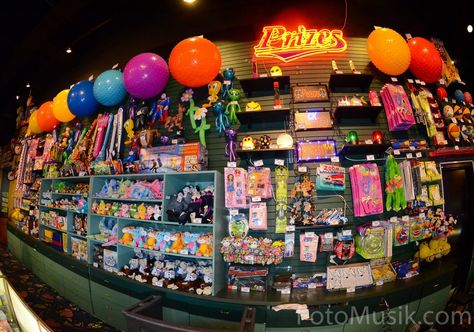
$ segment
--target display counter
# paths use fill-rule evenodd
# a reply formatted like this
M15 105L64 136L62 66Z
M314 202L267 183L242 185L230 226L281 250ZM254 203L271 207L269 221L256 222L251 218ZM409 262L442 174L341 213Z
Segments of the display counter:
M31 270L62 295L104 321L119 328L125 329L125 320L121 312L126 308L151 295L161 295L163 299L165 320L191 325L230 328L239 326L243 310L248 305L256 308L257 330L273 331L273 328L309 327L314 326L311 321L300 321L295 311L288 310L276 312L271 308L277 305L287 303L307 304L310 314L330 310L334 313L341 312L352 315L356 312L365 315L381 315L387 308L380 303L387 303L392 310L409 313L416 311L415 317L421 317L428 309L436 312L444 309L456 266L448 261L436 262L424 268L420 275L406 280L399 280L380 286L356 290L354 293L338 292L330 292L323 290L294 290L289 296L271 291L264 293L252 292L248 293L226 290L221 291L214 296L202 296L165 289L145 284L89 266L53 249L47 245L24 234L9 224L8 233L9 249ZM332 324L328 319L317 324L320 328Z

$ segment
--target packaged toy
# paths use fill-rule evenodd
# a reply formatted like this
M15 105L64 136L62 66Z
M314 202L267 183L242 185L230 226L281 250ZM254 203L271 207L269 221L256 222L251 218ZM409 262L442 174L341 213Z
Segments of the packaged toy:
M395 131L406 130L415 124L415 119L414 114L407 96L402 86L391 84L385 84L380 93L384 106L390 131Z
M254 203L250 203L249 214L249 227L250 229L261 230L266 230L267 228L267 207L265 202L258 202Z
M242 168L229 168L224 168L225 192L225 208L247 208L247 171Z
M400 169L393 155L389 155L386 160L385 167L385 181L386 189L385 187L386 197L386 210L391 211L392 209L397 212L401 210L406 208L406 203L404 190L403 185L403 178L402 180Z
M351 181L354 209L354 215L357 217L362 217L364 216L383 213L383 199L378 168L376 164L361 164L352 166L349 170Z
M317 174L316 181L316 190L325 191L345 191L345 168L332 165L320 164L316 170Z
M383 227L381 222L376 221L374 222L358 226L355 238L356 252L364 258L367 259L381 258L385 256L387 242L391 245L392 244L391 237L389 241L386 241L386 231L385 227Z
M287 205L288 197L287 188L287 184L289 173L288 168L281 165L275 166L275 178L276 182L275 197L276 202L275 211L275 233L286 233L287 221Z
M314 217L315 207L313 199L314 184L310 180L309 173L300 173L290 193L290 197L292 200L293 205L290 214L290 224L293 224L301 226L308 225L313 225L315 222Z
M140 150L140 173L146 173L163 172L171 170L182 172L192 172L206 170L208 163L208 153L205 147L199 143L189 143L185 144L180 144L159 146Z
M316 262L317 258L318 243L319 237L312 232L308 232L300 234L300 261L309 262Z
M255 167L251 166L248 168L247 185L247 192L248 196L253 197L259 197L265 199L272 198L271 170L266 167Z

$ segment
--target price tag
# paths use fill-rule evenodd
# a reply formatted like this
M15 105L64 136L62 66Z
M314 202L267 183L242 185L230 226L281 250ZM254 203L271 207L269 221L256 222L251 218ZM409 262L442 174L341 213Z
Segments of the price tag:
M380 280L376 282L376 286L382 286L383 284L383 280Z
M258 160L254 162L254 165L257 167L259 167L263 166L263 160Z
M195 218L193 222L193 223L197 224L201 224L202 222L202 218Z
M416 148L415 146L409 146L409 150L413 151L417 149Z
M256 196L252 197L252 202L261 202L261 197L259 196Z
M390 218L390 222L395 223L398 221L397 217L395 216Z
M250 287L241 287L241 292L248 293L250 292Z
M407 79L407 82L413 84L414 83L413 79Z
M316 289L317 287L316 283L309 283L308 285L308 289Z
M391 81L394 82L398 82L398 79L395 77L391 77Z
M172 139L171 142L171 144L176 145L174 144L178 144L178 140L176 139Z
M352 236L352 231L350 230L343 230L342 233L343 236Z
M408 215L404 215L403 217L402 215L402 221L404 222L408 222L409 220L409 216Z
M239 213L238 209L230 209L229 214L230 212L230 216L234 216L238 214Z
M377 227L380 226L380 222L378 221L373 221L372 224L373 227Z
M158 287L163 287L163 280L159 280L156 285Z
M406 33L405 35L407 40L412 39L412 35L410 33Z
M447 97L443 99L445 100L443 101L448 102L448 98Z
M458 122L457 119L453 117L452 119L451 117L452 122L455 124L459 123Z
M280 166L284 166L284 160L282 159L275 159L275 165Z
M188 255L189 253L187 249L183 249L182 251L181 249L179 253L183 255Z
M456 103L456 99L453 98L452 101L452 103Z
M264 73L263 73L258 76L263 78L264 77L268 77L268 74Z
M371 139L367 139L366 141L365 139L365 144L373 144L373 141Z
M421 158L422 157L422 153L421 152L417 152L415 156L417 157L415 158Z
M308 170L306 166L298 166L298 172L301 173L306 173Z
M427 85L426 84L424 81L420 81L420 84L423 86Z
M97 268L99 267L97 262L94 262L93 265L96 269Z
M459 146L457 145L455 145L454 148L455 150L459 150Z
M285 288L281 290L281 294L283 295L287 295L291 294L291 288Z
M462 104L465 106L466 106L466 104L463 100Z
M397 150L393 150L394 155L400 155L400 150L396 149Z
M231 85L231 80L224 80L223 83L225 85Z
M236 162L227 162L227 167L232 168L233 168L237 167Z
M415 83L418 84L422 83L421 82L420 80L416 79L415 78Z
M172 198L168 195L164 198L168 199Z
M324 237L327 239L333 238L333 233L328 233L324 234Z
M232 290L238 290L238 286L234 285L233 285L229 288Z
M353 74L359 75L362 73L359 71L354 71Z
M343 71L339 70L335 71L336 74L343 74Z
M440 79L439 82L439 84L444 85L445 84L445 80L444 79Z
M332 156L331 158L331 162L336 163L338 163L340 160L338 156Z
M407 159L412 159L413 158L413 154L411 153L407 153L406 155Z
M462 123L464 123L464 120L461 118L459 121Z
M368 161L373 161L375 159L374 155L367 155L366 158Z
M93 80L94 76L93 74L89 76L88 80L91 81Z
M295 225L288 225L286 228L286 232L294 232L295 230Z
M315 233L313 232L305 232L305 235L308 236L315 236Z
M347 293L354 293L355 291L355 287L350 287L346 289Z
M419 216L420 219L425 219L425 213L420 213Z

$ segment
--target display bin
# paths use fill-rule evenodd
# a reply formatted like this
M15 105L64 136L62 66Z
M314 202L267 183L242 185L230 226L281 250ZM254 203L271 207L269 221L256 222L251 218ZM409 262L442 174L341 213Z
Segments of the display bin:
M199 328L167 322L163 320L163 301L161 296L153 295L124 310L123 313L126 319L127 329L128 332L152 332L156 331L165 332L183 332L188 331L193 332L210 332L223 331L223 330Z

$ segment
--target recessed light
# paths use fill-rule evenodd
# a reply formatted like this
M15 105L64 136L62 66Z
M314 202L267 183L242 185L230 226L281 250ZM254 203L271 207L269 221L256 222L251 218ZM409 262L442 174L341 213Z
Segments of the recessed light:
M30 83L27 83L26 86L26 88L30 88Z
M470 33L474 32L473 31L473 26L472 25L468 25L467 27L467 31Z
M72 49L71 48L67 48L66 51L66 53L70 54L71 52L72 54Z
M197 1L195 0L182 0L186 3L191 4Z

